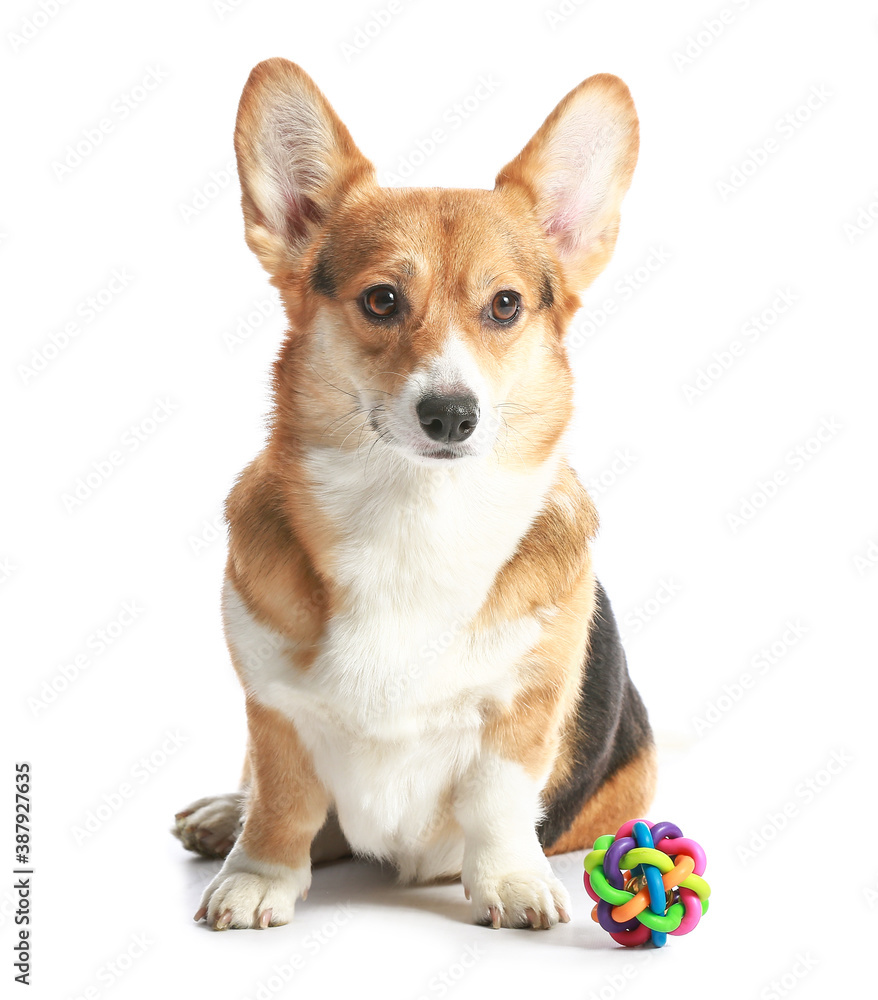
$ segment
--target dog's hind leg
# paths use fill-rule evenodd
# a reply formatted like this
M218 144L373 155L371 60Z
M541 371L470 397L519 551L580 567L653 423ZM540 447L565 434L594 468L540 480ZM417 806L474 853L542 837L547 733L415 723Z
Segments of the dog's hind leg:
M175 825L170 832L178 837L186 848L210 858L226 857L242 829L246 802L246 791L203 797L175 815Z
M201 798L175 815L175 825L171 831L187 849L209 858L226 857L241 832L245 818L250 776L249 754L245 760L240 791ZM352 850L340 827L334 811L330 810L327 820L312 842L311 855L313 865L352 856Z
M175 825L171 830L187 849L211 858L226 857L241 832L245 816L247 793L250 782L249 753L245 758L241 782L241 789L237 792L204 797L194 802L176 814Z

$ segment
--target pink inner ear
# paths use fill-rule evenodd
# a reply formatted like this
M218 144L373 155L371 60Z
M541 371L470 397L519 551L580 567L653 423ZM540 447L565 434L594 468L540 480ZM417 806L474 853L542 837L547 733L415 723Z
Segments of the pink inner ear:
M285 185L282 194L286 226L290 236L295 240L304 237L311 225L320 221L323 214L314 201L300 192L296 192L291 186Z
M569 246L576 245L575 235L577 231L579 220L582 214L572 202L568 201L556 206L556 210L543 222L547 234L555 239L565 249Z
M610 119L593 111L583 110L564 121L549 141L545 152L546 174L543 185L544 227L563 253L581 248L599 233L592 232L593 224L604 209L614 171L618 168L619 134Z
M261 162L261 182L255 186L262 210L271 227L296 241L306 235L312 224L321 220L323 213L318 204L319 194L328 182L333 139L321 114L308 100L299 95L288 104L274 104L266 109L259 136L259 158Z
M275 209L280 214L275 216L275 223L283 228L292 239L297 240L306 235L311 225L322 220L323 213L313 198L306 193L310 184L315 190L321 178L315 177L316 171L310 169L304 154L319 155L319 151L308 149L303 141L301 149L291 149L281 144L267 150L266 158L270 167L271 187L274 191L276 200Z
M590 212L584 184L571 193L568 189L562 189L556 192L549 216L544 221L544 226L547 233L555 242L561 252L570 252L582 246L589 238L587 221L594 212Z

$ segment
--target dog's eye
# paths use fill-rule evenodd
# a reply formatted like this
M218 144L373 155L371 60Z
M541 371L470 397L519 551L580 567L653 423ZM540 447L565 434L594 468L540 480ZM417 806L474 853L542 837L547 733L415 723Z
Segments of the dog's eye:
M509 323L517 316L520 308L520 299L518 295L511 291L501 291L494 296L491 307L491 315L494 320L501 323Z
M363 294L362 303L365 311L372 316L383 319L392 316L398 309L398 296L394 288L388 285L378 285L369 289Z

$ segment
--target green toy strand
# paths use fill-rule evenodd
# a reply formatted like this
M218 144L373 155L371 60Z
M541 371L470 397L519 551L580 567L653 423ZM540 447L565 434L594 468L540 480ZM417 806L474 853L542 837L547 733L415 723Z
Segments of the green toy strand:
M585 857L584 862L584 867L587 873L590 873L599 866L602 866L606 852L605 848L601 850L595 850Z
M590 873L590 882L591 886L597 895L602 899L615 906L624 904L633 898L634 894L626 890L620 890L610 884L607 880L602 867L598 867Z

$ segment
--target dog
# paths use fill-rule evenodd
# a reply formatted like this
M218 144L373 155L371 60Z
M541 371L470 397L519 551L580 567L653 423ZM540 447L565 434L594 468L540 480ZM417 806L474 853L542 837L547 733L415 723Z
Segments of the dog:
M229 554L223 593L223 629L246 699L248 746L241 791L197 801L177 815L175 831L187 848L225 860L194 918L217 930L285 925L311 885L312 864L357 854L393 863L403 883L461 880L476 922L492 926L548 928L571 919L570 899L547 857L579 849L649 807L655 787L655 749L647 714L629 675L610 604L595 575L589 546L599 526L595 508L566 459L565 436L572 414L572 374L563 339L584 290L608 263L617 237L621 201L629 186L639 147L639 122L626 84L610 74L591 76L566 96L516 157L499 172L493 190L384 188L322 93L302 68L281 58L257 64L243 90L234 133L247 241L280 293L290 326L273 368L273 411L266 448L240 475L227 500Z

